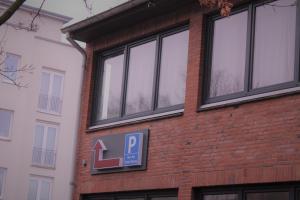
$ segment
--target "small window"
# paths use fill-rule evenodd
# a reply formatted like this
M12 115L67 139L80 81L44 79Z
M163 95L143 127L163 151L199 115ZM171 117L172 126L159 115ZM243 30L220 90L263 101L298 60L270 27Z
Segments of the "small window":
M113 200L111 199L118 200L177 200L177 191L175 190L158 190L154 191L144 191L134 192L114 193L100 194L86 195L82 195L81 198L83 200L92 200L96 199L103 200Z
M211 194L209 195L205 195L203 196L203 200L239 200L239 198L238 194Z
M207 33L206 62L206 76L204 82L205 90L204 99L204 103L210 103L242 97L299 86L299 47L300 49L299 41L300 37L298 29L300 21L298 17L300 6L295 4L295 0L277 0L264 2L254 1L249 4L233 10L229 17L211 16L208 17Z
M58 132L58 126L44 123L37 123L35 131L35 135L33 149L32 160L32 164L34 165L48 167L55 167L56 155L56 140Z
M21 56L9 53L6 53L6 56L4 62L4 81L10 83L13 81L16 81L17 77L17 73L19 66L20 68Z
M29 181L28 200L51 200L53 179L51 178L42 177L36 176L31 176Z
M4 192L5 182L7 170L8 169L0 167L0 198L1 200L4 199Z
M53 71L44 69L42 70L41 79L41 83L39 95L38 108L40 111L55 114L60 114L61 112L62 106L63 86L64 74L56 71Z
M2 109L0 109L0 138L9 138L11 130L12 125L13 111L6 110Z
M93 95L92 116L91 125L97 125L147 116L171 111L182 110L184 103L187 65L189 32L187 27L181 27L170 31L158 34L140 41L134 42L109 51L103 52L97 55L98 63L96 67L96 72Z
M271 184L247 185L236 186L212 187L196 190L196 196L195 200L298 200L297 194L297 190L300 185L294 182L295 183L275 183Z
M289 192L254 192L250 193L247 193L246 195L246 199L249 200L289 200L290 196Z

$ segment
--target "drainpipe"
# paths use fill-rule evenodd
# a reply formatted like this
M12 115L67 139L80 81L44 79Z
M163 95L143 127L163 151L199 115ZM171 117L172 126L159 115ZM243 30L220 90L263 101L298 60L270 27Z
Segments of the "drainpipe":
M82 68L83 70L80 78L81 86L79 97L80 100L79 105L77 109L77 123L76 134L74 138L73 155L73 162L72 175L72 179L70 183L72 187L70 196L72 200L73 198L74 200L74 193L76 185L75 186L76 164L77 146L78 138L80 134L79 135L80 123L80 116L81 106L83 91L83 86L86 68L86 64L87 56L86 52L76 41L72 39L69 33L67 33L66 38L71 44L74 47L82 54L83 58L82 64Z

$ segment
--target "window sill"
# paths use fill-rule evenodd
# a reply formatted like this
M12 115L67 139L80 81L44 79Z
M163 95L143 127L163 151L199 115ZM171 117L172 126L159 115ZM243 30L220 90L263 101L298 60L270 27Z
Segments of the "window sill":
M7 142L11 141L11 138L7 137L0 137L0 141L7 141Z
M60 117L61 115L61 113L58 113L50 112L43 110L39 110L38 108L37 112L50 115L55 116L56 116Z
M6 78L3 78L2 81L2 83L14 86L16 85L10 80ZM1 198L0 197L0 199L1 199Z
M183 115L184 109L177 109L179 110L175 110L161 113L134 118L120 121L104 124L92 126L87 129L86 132L91 132L104 129L116 127L133 124L141 122L150 121L165 118Z
M210 110L212 109L219 108L246 103L253 101L262 100L272 98L274 98L287 95L292 94L300 93L300 87L295 87L291 88L280 90L264 93L250 96L244 97L228 100L218 102L214 103L211 103L200 106L201 107L197 110L200 111Z
M55 167L47 166L36 164L31 164L32 167L43 168L44 169L55 170Z

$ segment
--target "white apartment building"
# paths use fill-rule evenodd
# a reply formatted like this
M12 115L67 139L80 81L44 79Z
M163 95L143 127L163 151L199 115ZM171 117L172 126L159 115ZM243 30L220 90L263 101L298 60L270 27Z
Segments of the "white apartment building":
M82 55L73 47L62 40L61 27L71 18L41 10L40 14L34 21L33 31L28 29L37 9L27 6L22 6L5 25L0 26L0 46L3 50L0 67L4 70L10 69L4 75L20 83L23 87L17 87L7 78L0 76L0 200L66 200L71 199L73 186L74 160L81 85L82 70ZM0 0L0 10L5 10L9 1ZM25 67L26 71L19 70Z

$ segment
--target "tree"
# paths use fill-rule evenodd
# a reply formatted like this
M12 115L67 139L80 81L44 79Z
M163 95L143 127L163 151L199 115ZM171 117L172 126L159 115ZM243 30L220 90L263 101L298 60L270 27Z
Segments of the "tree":
M6 22L19 8L26 0L16 0L15 2L11 4L11 5L0 17L0 26Z
M22 74L25 73L32 73L34 69L31 65L26 65L22 66L17 69L12 69L8 66L7 65L5 52L3 48L3 37L0 43L0 77L2 76L13 84L18 87L26 87L26 84L22 83L21 83L20 79L22 78ZM26 0L17 0L12 3L0 17L0 26L1 26L10 19L13 15L23 4ZM28 31L35 31L36 29L34 22L37 17L38 16L43 5L46 0L42 0L42 2L38 10L32 19L30 24L28 26L21 26L17 28L20 29L24 29ZM17 77L13 76L15 75L18 73Z

